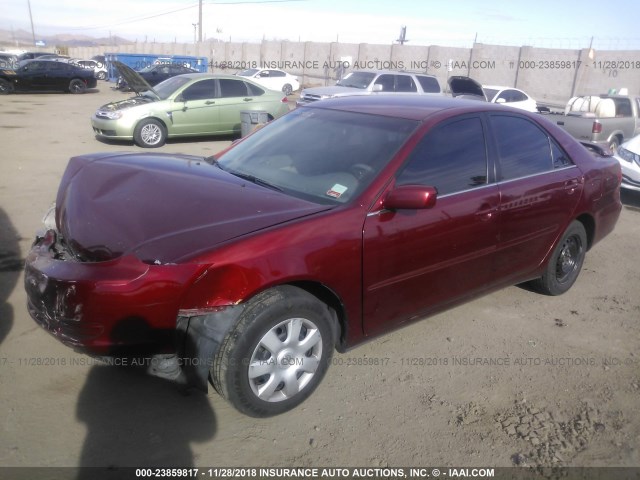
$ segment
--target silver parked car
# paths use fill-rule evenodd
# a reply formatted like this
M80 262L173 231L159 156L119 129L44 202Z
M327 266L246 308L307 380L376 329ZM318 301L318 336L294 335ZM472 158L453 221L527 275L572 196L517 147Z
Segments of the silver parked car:
M297 102L298 106L307 104L314 101L342 96L365 95L375 93L404 93L427 94L441 94L442 90L436 77L429 75L383 70L370 70L368 71L354 71L347 74L333 86L308 88L302 90L300 98Z
M622 171L622 182L621 187L626 189L640 191L640 134L619 146L614 156L618 160L621 165Z

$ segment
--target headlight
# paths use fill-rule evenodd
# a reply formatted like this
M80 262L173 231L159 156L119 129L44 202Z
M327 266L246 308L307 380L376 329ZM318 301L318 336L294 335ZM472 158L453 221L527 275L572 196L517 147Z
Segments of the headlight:
M619 147L617 152L619 157L628 162L632 162L635 161L639 166L640 164L640 155L632 152L622 147Z
M55 218L56 206L55 201L44 216L42 220L43 224L44 224L45 230L56 230L56 223Z
M99 110L96 112L96 116L103 118L105 118L115 120L120 118L124 115L122 111L105 111Z

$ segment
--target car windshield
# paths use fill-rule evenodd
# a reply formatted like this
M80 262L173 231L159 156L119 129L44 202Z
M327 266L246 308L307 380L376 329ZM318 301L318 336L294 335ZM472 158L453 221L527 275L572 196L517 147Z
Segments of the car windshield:
M343 78L336 83L336 85L346 87L356 88L361 89L366 89L376 76L375 73L369 72L351 72Z
M256 69L246 69L237 74L239 76L249 77L254 75L255 74L260 70Z
M259 184L270 186L287 194L322 204L336 204L348 202L364 190L385 166L418 125L416 121L398 118L316 108L299 108L259 130L223 155L216 163L224 170Z
M154 91L156 92L160 99L164 100L168 98L178 89L190 81L190 78L182 76L174 76L158 84L153 87Z
M488 101L491 102L497 94L499 91L498 89L494 89L488 88L483 87L483 90Z
M157 65L149 65L137 71L140 73L147 73L152 71L156 69L157 67Z

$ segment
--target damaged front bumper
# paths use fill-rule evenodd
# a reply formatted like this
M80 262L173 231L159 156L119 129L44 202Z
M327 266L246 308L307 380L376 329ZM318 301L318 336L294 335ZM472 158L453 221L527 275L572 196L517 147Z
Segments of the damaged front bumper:
M25 285L29 313L38 324L64 344L80 352L99 357L154 357L157 361L152 362L147 373L180 382L207 391L209 374L215 356L227 333L245 307L239 304L219 307L193 308L181 308L186 289L201 275L206 266L196 264L168 265L148 264L130 255L103 262L81 262L73 257L56 231L52 229L38 235L26 259L25 270Z
M81 262L73 257L56 231L49 230L37 237L26 259L24 279L29 313L36 322L63 343L77 350L94 355L116 355L169 349L175 344L176 321L182 295L186 287L202 267L198 265L152 265L145 263L130 255L103 262Z

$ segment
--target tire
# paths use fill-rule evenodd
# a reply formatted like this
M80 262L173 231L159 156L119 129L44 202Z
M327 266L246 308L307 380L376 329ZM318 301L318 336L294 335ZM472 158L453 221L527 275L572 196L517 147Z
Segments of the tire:
M610 149L612 153L616 153L619 145L619 142L618 137L614 137L609 144L609 149Z
M282 88L283 93L287 96L291 95L292 93L292 86L289 84L285 84Z
M106 73L106 72L101 71L97 73L96 77L100 80L105 80L107 76Z
M547 265L545 273L540 278L533 281L532 286L541 293L554 296L563 294L569 290L579 276L585 257L587 246L587 237L585 229L582 223L578 221L573 221L566 230L562 238L554 250L552 255Z
M165 126L159 121L155 119L146 119L139 122L134 131L134 140L137 145L144 148L154 148L161 147L166 141L167 134Z
M0 95L4 95L9 94L13 92L13 85L9 82L3 79L0 79Z
M310 294L294 286L282 286L261 293L249 301L244 311L223 341L210 370L212 382L217 391L239 411L253 417L267 417L283 413L296 407L311 395L322 379L329 365L334 346L333 320L329 307Z
M85 82L79 79L72 79L69 85L69 92L73 94L81 94L86 92L87 87Z

